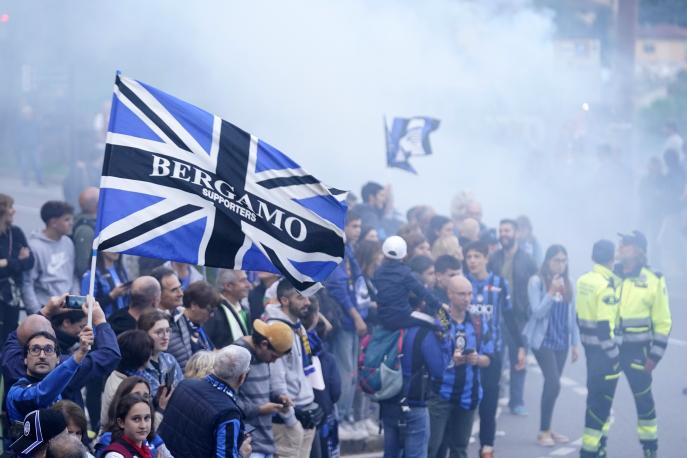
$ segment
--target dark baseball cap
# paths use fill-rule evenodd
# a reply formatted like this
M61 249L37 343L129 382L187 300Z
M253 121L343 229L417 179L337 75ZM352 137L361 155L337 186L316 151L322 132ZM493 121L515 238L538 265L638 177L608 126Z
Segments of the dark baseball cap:
M621 239L621 244L630 245L634 245L646 252L648 247L648 242L646 236L641 232L637 230L633 230L631 234L626 234L618 233L618 235Z
M592 253L592 260L599 264L607 264L613 260L615 255L615 248L614 244L609 240L603 239L594 243Z
M64 431L67 427L66 421L61 411L57 411L50 409L43 409L33 411L26 415L24 419L23 430L23 435L10 446L16 452L22 454L29 455L36 449Z

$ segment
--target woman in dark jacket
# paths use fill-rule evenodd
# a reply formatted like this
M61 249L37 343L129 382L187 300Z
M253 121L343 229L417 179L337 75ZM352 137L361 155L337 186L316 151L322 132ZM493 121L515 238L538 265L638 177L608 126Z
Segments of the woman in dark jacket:
M17 328L21 298L20 290L23 272L30 270L34 264L34 259L22 230L12 224L15 211L13 207L14 199L10 196L0 193L0 346L6 339L8 334Z
M100 304L108 319L115 311L128 307L128 298L127 294L130 287L128 280L128 276L122 264L119 253L99 252L96 262L96 272L94 288L94 294L95 300ZM81 288L81 294L84 295L88 294L90 279L90 270L87 270L82 277Z

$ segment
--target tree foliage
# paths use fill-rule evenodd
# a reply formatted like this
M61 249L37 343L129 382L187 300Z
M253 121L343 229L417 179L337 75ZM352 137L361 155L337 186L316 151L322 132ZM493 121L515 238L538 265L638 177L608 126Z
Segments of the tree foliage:
M639 121L644 131L659 136L666 122L673 121L677 124L678 128L681 132L687 131L687 72L683 71L667 86L666 95L655 101L650 105L639 112Z

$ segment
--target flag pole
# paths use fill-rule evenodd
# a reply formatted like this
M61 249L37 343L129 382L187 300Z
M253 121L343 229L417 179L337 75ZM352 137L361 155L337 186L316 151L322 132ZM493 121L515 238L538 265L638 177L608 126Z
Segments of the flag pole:
M87 324L92 330L93 320L94 292L96 265L98 250L100 243L100 229L98 226L98 233L93 242L92 249L90 274L89 283L89 288L87 298L88 307ZM109 137L109 133L113 130L112 127L115 123L116 115L116 104L112 103L110 110L109 120L106 137L106 147L105 152L107 156L108 147L107 145ZM107 167L107 161L104 161L99 190L99 197L97 214L99 218L102 214L101 210L104 205L104 195L100 195L103 188L103 181L102 177L105 176L105 171ZM117 69L115 80L115 90L117 81L121 72Z
M94 298L94 290L96 270L96 264L98 251L97 248L99 244L100 240L100 235L94 239L92 248L91 265L90 269L89 288L87 298L88 307L87 324L89 328L93 329L93 308L95 299Z
M385 153L386 159L386 165L388 168L389 164L389 146L390 148L389 132L387 120L385 115L383 115L383 119L385 136L385 143L386 149Z

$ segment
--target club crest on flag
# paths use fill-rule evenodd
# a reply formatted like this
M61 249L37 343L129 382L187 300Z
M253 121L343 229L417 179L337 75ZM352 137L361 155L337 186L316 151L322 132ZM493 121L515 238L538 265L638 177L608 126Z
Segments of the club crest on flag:
M416 170L409 162L410 157L417 156L426 156L432 154L429 138L429 134L439 127L440 121L429 117L413 117L411 118L393 118L391 126L388 126L385 119L385 128L387 151L387 166L392 167L400 168L412 173L417 174Z
M118 74L115 83L103 168L94 249L117 252L208 266L280 273L288 279L304 294L312 294L344 258L343 230L346 211L345 200L346 192L327 187L284 154L255 136L210 113L143 83Z

